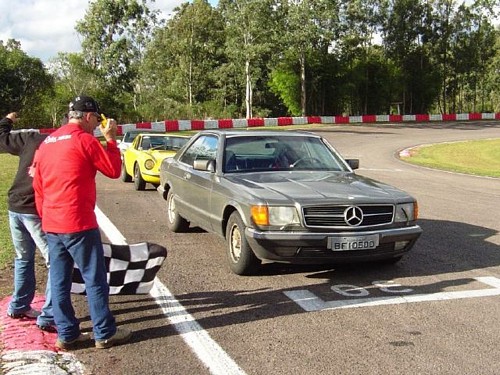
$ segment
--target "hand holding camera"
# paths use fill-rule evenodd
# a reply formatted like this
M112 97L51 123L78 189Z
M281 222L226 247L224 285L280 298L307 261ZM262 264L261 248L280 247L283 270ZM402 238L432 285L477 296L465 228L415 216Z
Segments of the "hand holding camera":
M101 113L102 120L99 126L102 133L106 140L106 141L115 140L116 140L117 132L117 125L116 120L112 119L108 119L102 114Z

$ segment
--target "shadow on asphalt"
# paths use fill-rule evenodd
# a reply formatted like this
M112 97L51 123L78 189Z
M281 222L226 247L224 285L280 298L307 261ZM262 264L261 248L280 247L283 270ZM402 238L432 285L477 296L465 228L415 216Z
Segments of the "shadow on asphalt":
M355 264L306 266L302 265L290 265L275 263L263 264L260 274L246 279L246 286L255 277L275 278L290 275L303 275L304 284L296 288L276 289L267 288L252 290L216 290L182 294L175 297L188 312L196 316L197 322L205 329L240 324L259 320L304 313L303 309L283 293L289 291L306 289L325 301L354 298L332 291L332 286L337 285L358 287L368 292L370 297L379 297L388 296L374 283L378 280L391 280L401 284L402 296L405 289L411 289L413 294L423 294L491 288L471 277L463 277L460 273L472 270L476 276L491 276L487 268L500 266L500 246L487 240L491 237L499 234L494 230L457 222L426 220L418 220L424 231L413 249L398 263L391 265L384 265L377 263L361 263ZM178 334L172 324L165 320L165 315L158 310L158 304L169 303L169 301L153 301L149 295L141 296L111 297L110 305L119 324L132 325L135 332L132 342L139 342ZM89 316L80 319L89 323Z

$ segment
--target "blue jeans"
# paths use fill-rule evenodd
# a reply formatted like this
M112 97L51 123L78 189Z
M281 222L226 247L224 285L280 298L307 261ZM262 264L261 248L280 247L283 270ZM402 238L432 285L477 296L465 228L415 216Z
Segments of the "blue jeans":
M107 282L107 276L103 249L99 229L93 229L80 232L67 234L47 233L47 238L51 263L50 272L54 317L57 328L59 339L66 342L76 339L80 334L79 320L75 317L75 312L71 302L71 296L72 274L75 262L84 279L89 310L93 326L94 340L106 340L116 333L115 319L109 309L109 286Z
M37 247L41 252L48 267L49 263L48 247L45 235L41 228L41 220L39 216L34 214L25 214L8 211L11 234L16 255L14 262L14 291L7 312L10 314L20 314L31 309L31 303L34 297L36 288L35 265L35 252ZM37 325L54 325L51 299L50 274L47 283L45 293L45 303L42 309L42 313L37 319Z

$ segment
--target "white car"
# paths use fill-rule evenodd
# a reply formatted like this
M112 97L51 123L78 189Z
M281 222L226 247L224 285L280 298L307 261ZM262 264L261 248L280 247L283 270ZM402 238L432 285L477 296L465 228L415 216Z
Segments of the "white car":
M153 130L143 129L138 129L136 130L132 130L125 132L121 141L119 141L118 147L120 150L121 155L131 146L133 142L137 135L141 133L145 133Z

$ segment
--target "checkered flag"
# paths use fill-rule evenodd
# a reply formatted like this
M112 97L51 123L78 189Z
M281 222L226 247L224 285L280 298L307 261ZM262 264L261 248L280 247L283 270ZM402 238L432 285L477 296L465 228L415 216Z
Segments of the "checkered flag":
M165 247L155 244L145 242L136 244L128 245L103 244L107 273L107 278L110 289L110 295L122 294L147 294L151 290L155 276L167 256L167 251ZM71 292L77 294L85 294L85 285L79 269L74 264L72 287Z

